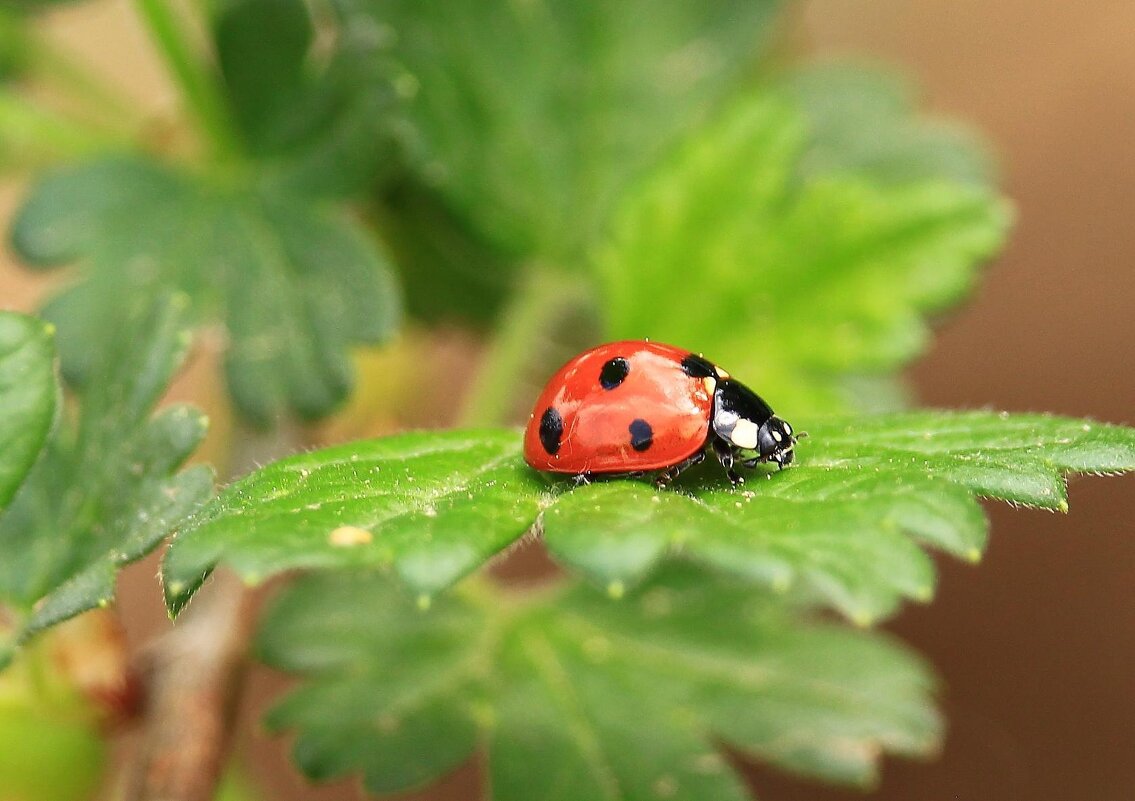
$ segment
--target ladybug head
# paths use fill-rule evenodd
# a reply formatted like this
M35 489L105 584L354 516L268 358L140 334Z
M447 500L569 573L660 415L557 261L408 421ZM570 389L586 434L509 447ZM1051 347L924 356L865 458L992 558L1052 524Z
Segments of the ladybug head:
M758 451L762 461L774 461L782 468L790 464L794 456L794 448L797 438L788 422L777 416L773 415L759 428L757 437Z

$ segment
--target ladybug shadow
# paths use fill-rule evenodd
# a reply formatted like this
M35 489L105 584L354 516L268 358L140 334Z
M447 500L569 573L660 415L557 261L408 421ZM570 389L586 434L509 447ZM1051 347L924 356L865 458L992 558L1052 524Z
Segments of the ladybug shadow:
M741 474L743 481L737 484L732 484L722 466L711 457L685 469L676 477L666 480L667 471L663 470L622 473L586 473L574 476L563 476L537 471L553 489L563 492L569 492L576 488L593 484L614 484L620 482L631 482L652 488L659 492L678 492L691 495L700 495L717 492L742 492L768 480L775 480L776 475L782 472L774 463L760 463L751 468L743 468Z

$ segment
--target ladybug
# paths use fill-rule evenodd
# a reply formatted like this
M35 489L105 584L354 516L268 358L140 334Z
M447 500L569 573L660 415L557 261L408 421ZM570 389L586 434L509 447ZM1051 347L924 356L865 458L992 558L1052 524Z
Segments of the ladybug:
M712 449L734 486L744 482L733 466L738 463L751 469L761 462L775 462L780 469L792 463L798 435L754 392L702 356L680 348L656 342L631 340L604 344L581 353L560 368L539 395L525 432L524 453L526 462L537 470L575 475L578 483L586 483L594 473L639 475L660 470L655 484L665 486L685 469L704 460L707 448Z

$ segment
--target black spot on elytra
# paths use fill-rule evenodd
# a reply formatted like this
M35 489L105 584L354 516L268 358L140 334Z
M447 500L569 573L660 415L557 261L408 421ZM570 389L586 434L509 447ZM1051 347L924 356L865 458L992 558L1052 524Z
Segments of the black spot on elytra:
M635 420L630 424L629 429L631 437L631 445L633 449L640 452L645 451L651 447L653 434L652 428L646 420L640 418Z
M539 431L540 441L547 453L553 455L557 453L560 447L563 433L563 421L559 412L553 407L548 407L541 416Z
M714 365L703 357L697 354L691 353L682 360L681 367L686 374L694 378L717 377L716 369Z
M624 357L617 357L607 361L602 367L599 380L602 387L606 390L611 390L619 386L625 379L629 372L629 363Z

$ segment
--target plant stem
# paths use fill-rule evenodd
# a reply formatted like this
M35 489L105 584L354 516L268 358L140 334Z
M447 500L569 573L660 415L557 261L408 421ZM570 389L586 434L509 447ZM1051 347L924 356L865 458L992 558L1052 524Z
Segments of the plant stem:
M225 574L217 576L175 629L156 643L150 655L147 686L146 716L140 747L142 758L135 761L124 796L127 801L211 801L227 760L242 679L251 625L247 591L236 576Z
M252 594L234 574L219 570L211 582L199 592L192 606L179 618L177 626L153 645L150 653L143 739L128 771L125 801L209 801L214 798L228 757L246 664L248 648L254 622ZM285 426L265 434L236 425L233 435L226 474L230 480L260 464L293 452L300 442L296 431Z
M192 53L187 43L183 24L177 18L167 0L136 0L140 15L148 26L157 46L167 62L189 106L195 115L216 156L222 159L234 158L239 152L230 117L219 90L216 76L203 62Z
M557 325L572 313L586 307L588 295L583 282L553 271L538 268L531 271L504 314L494 339L463 405L459 418L460 425L495 425L514 422L517 387L526 368L530 368L541 350L546 348Z

